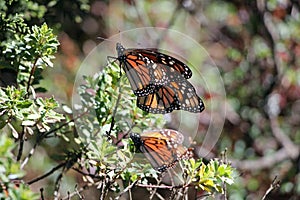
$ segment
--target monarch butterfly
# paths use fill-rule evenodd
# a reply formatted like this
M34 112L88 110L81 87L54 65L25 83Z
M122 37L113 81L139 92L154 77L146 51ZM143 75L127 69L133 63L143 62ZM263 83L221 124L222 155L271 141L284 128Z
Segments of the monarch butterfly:
M192 72L189 67L177 59L167 55L159 52L155 49L125 49L120 43L116 43L116 48L118 55L118 59L128 78L131 85L133 91L136 96L144 96L154 92L155 88L155 85L164 84L170 80L175 80L179 78L183 77L187 79L191 78ZM171 72L176 72L182 76L173 76Z
M118 55L118 59L122 68L124 69L126 75L129 80L132 89L135 95L138 97L137 102L138 107L147 112L154 113L168 113L174 110L184 110L197 113L204 110L204 105L202 100L197 95L193 86L186 80L192 77L192 72L188 66L175 58L159 52L155 49L126 49L119 43L117 43L116 48Z
M184 110L195 113L203 111L204 105L201 99L197 95L192 85L187 81L181 82L170 82L170 84L166 86L160 86L158 90L155 92L146 96L137 97L137 106L141 109L147 112L154 113L158 113L163 114L171 112L174 110Z
M183 146L182 143L184 139L183 135L177 131L169 129L164 129L160 130L156 130L147 132L145 132L141 135L135 133L130 133L130 137L134 144L137 150L143 153L150 162L153 168L161 172L165 171L166 169L174 167L179 160L183 159L187 159L193 156L192 149L188 149Z

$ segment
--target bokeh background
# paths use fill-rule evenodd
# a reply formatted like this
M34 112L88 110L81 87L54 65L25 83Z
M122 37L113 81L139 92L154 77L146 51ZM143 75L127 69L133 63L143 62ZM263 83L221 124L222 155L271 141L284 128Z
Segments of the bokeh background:
M227 188L228 199L261 199L276 176L280 181L280 187L272 191L266 199L300 199L300 159L299 155L300 135L300 2L295 0L249 0L245 1L193 0L164 0L160 1L148 0L116 0L112 1L104 0L65 0L47 1L39 0L37 9L43 9L45 13L44 18L32 17L27 22L33 24L41 24L45 22L54 29L60 42L59 51L54 62L54 68L48 68L44 75L45 79L40 83L49 89L45 96L55 96L57 100L71 107L72 101L73 86L77 71L84 58L103 40L98 37L107 38L120 32L141 27L159 27L176 30L191 37L204 47L217 66L224 83L227 98L223 101L226 106L226 117L221 136L213 150L209 154L210 158L216 157L227 148L227 156L232 165L237 168L236 180L235 184ZM51 151L57 151L66 147L67 143L53 139L37 151L40 156L35 156L26 169L28 173L27 180L43 172L35 170L46 169L60 158L47 157ZM64 179L62 185L63 190L74 188L74 184L82 180L76 180L76 175L71 172ZM217 98L211 90L208 94L204 91L202 95L205 100ZM38 191L42 183L32 184L33 189ZM93 196L97 199L97 190L94 196L93 191L89 191L89 196ZM203 119L203 126L207 125Z

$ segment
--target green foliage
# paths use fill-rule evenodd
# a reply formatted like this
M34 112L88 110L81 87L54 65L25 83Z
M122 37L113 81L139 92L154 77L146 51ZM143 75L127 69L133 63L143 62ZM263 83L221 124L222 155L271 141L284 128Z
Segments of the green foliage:
M0 121L0 128L2 128L7 124L12 131L15 138L22 132L32 135L36 129L40 132L49 131L51 125L65 118L53 110L59 106L54 98L44 99L35 97L35 92L40 90L38 87L34 88L38 83L41 78L41 70L48 66L54 66L50 60L54 58L53 54L57 52L58 41L56 37L45 23L40 27L36 26L29 27L23 19L26 14L28 20L33 16L41 16L44 12L36 3L21 1L11 1L6 3L0 8L8 13L1 12L1 30L1 38L2 38L0 46L1 50L0 61L0 69L8 68L14 70L17 75L17 88L13 87L1 88L0 110L1 114ZM28 99L30 92L33 96L33 99ZM20 12L20 14L14 14L14 9ZM19 4L19 8L14 7Z
M0 199L6 199L11 200L15 199L30 200L39 199L39 196L31 191L27 185L26 185L22 182L17 183L12 181L13 180L21 179L24 176L25 172L21 170L20 169L20 164L17 162L15 162L14 156L12 152L15 148L15 144L12 139L8 138L5 134L1 134L0 137L0 186L1 184L0 191Z
M27 85L25 84L33 85L38 83L41 78L40 73L42 72L35 68L42 69L48 66L52 67L53 65L51 61L54 57L53 55L57 50L58 42L56 38L53 34L51 29L49 29L45 23L41 27L33 26L27 34L23 35L19 38L11 43L7 43L4 45L3 52L8 60L12 61L8 64L18 71L18 80L20 85ZM30 78L34 79L34 82L30 83L29 84Z
M197 188L201 190L204 190L211 194L215 192L222 193L223 195L224 191L223 189L226 184L230 185L234 183L234 176L233 178L234 169L230 165L216 159L215 160L211 160L208 164L205 164L200 160L189 159L185 164L187 165L187 173L192 184Z
M57 101L52 97L48 98L37 97L36 93L45 90L38 87L38 83L42 78L41 73L44 68L53 66L52 60L59 44L57 39L52 30L45 23L40 26L30 26L28 21L32 22L36 19L41 19L45 13L46 7L32 1L18 0L12 0L10 1L1 1L0 12L0 73L1 77L0 100L0 127L1 131L0 138L0 157L0 177L0 199L38 199L38 195L30 191L28 185L21 181L26 172L20 169L27 163L26 159L22 162L23 146L26 139L38 138L36 144L37 146L45 136L49 137L52 130L59 126L59 122L63 121L65 117L57 112L59 105ZM6 69L14 76L16 81L11 82L5 75ZM10 133L18 140L15 144L9 137ZM16 151L16 144L19 144L18 151ZM21 180L20 184L13 180ZM12 152L18 152L16 157ZM21 167L18 161L22 161ZM1 84L6 82L9 84Z
M0 89L0 108L1 114L0 119L1 129L7 124L11 130L14 137L19 139L19 134L24 130L26 134L32 135L37 130L40 132L45 132L50 130L50 125L58 122L64 119L62 115L53 110L58 107L58 103L52 98L46 99L38 98L34 100L25 98L26 93L25 89L17 89L13 87L9 87Z
M87 158L81 165L87 168L96 170L94 176L99 176L108 181L110 187L106 189L113 191L119 191L121 187L118 182L121 177L127 184L132 181L140 180L145 184L148 177L153 177L156 173L149 164L140 164L132 161L133 155L130 149L130 144L127 134L133 129L140 131L147 129L161 128L165 122L161 115L148 114L136 107L136 99L131 90L128 80L125 76L119 77L120 68L115 64L109 64L102 72L92 77L85 77L85 84L80 86L79 90L82 106L78 108L84 113L88 110L95 110L95 115L84 115L75 122L81 124L78 131L82 137L82 146L88 145L88 150L86 154ZM86 175L84 180L95 183L95 181ZM126 140L121 138L127 137Z
M25 20L32 20L32 18L42 18L45 12L45 6L40 6L35 2L31 1L19 0L13 0L9 1L1 1L0 12L0 42L1 40L0 47L0 69L5 68L10 68L18 72L19 64L26 60L22 61L22 56L31 56L26 54L26 49L29 49L30 45L26 46L25 35L28 39L32 32L27 24Z

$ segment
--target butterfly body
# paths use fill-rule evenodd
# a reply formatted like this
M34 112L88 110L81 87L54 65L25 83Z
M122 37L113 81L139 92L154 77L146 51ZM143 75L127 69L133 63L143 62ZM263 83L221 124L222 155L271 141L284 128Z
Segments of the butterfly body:
M130 133L130 137L134 143L135 147L146 156L146 157L150 162L153 167L157 170L161 172L165 171L166 169L174 167L179 160L183 159L187 159L193 155L190 149L185 148L182 144L184 138L182 134L174 130L168 129L163 129L161 130L157 130L146 132L141 135L134 133Z
M163 114L171 112L174 110L185 110L191 112L197 113L204 110L204 104L200 97L198 97L194 88L190 82L186 80L192 77L192 72L187 65L175 58L162 53L154 49L126 49L119 43L117 43L116 48L118 55L118 59L130 83L132 89L137 98L137 106L144 111L151 113Z

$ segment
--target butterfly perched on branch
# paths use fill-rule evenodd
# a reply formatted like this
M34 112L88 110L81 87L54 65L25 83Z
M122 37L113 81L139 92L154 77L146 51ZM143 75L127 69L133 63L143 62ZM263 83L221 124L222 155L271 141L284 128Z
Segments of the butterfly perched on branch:
M192 149L188 149L182 145L184 138L182 134L177 131L169 129L162 129L160 130L156 130L145 132L140 135L136 133L130 133L130 137L138 151L142 152L149 161L154 169L158 170L158 171L162 172L166 170L175 166L177 162L183 159L187 159L193 157Z
M200 97L196 93L195 89L187 79L191 78L192 72L188 66L174 57L162 53L154 49L126 49L119 43L117 43L116 48L118 55L117 59L124 70L133 91L137 98L137 106L144 111L151 113L162 114L171 112L174 110L184 110L196 113L204 111L204 104Z

